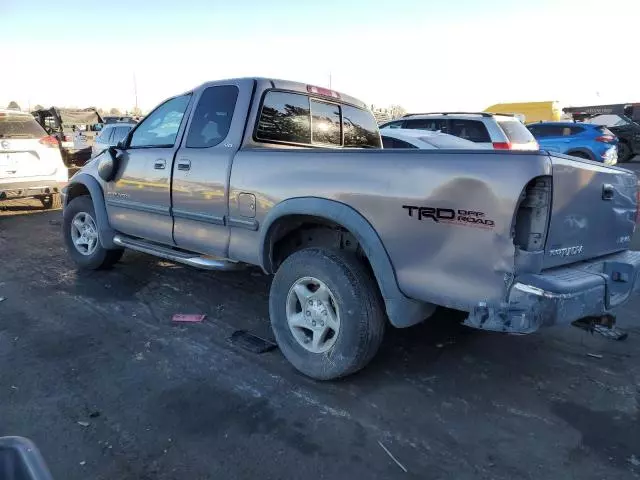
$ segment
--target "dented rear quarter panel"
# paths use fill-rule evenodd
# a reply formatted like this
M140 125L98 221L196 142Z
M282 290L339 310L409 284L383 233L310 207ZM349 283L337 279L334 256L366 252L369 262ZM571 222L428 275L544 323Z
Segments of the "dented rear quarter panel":
M382 241L391 260L400 290L408 297L458 309L469 310L482 301L496 306L504 301L513 276L515 249L511 234L512 222L521 193L529 181L538 176L552 174L549 156L542 152L450 151L422 151L295 149L246 149L238 152L233 163L230 185L229 217L240 215L238 195L243 192L258 192L255 220L261 225L270 210L279 203L291 198L310 197L331 199L352 207L368 221ZM259 232L232 228L229 251L232 258L259 265ZM479 226L464 222L420 218L415 209L412 215L402 206L448 209L465 210L481 213L483 219L493 221L493 226Z

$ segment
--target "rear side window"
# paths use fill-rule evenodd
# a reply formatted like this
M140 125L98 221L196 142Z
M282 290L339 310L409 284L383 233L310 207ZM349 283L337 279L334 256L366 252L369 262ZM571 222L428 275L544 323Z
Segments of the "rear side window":
M186 143L186 148L207 148L215 146L219 144L227 137L230 127L238 95L238 87L231 85L225 86L215 86L205 89L201 96L195 111L190 125Z
M491 143L491 139L485 126L482 122L474 120L456 120L454 119L450 121L450 127L448 133L457 137L478 143ZM526 132L530 135L528 131Z
M414 129L418 129L432 131L446 131L446 120L440 119L415 119L411 120L406 120L405 123L404 128Z
M47 135L45 131L37 122L34 118L29 115L0 114L0 138L23 138L28 139L41 138Z
M571 135L576 135L584 132L584 127L576 126L571 126L570 129Z
M341 111L340 106L317 101L312 99L310 102L312 122L312 142L315 144L320 144L340 146L342 142L341 121Z
M517 144L524 144L535 141L534 137L528 129L518 120L503 120L498 122L498 124L502 129L506 135L510 143Z
M310 111L309 99L307 96L274 91L268 93L265 97L256 133L257 139L306 144L311 144Z
M255 135L258 140L309 145L323 145L368 148L380 148L381 144L377 125L372 113L347 105L339 105L325 102L302 94L274 91L270 91L265 96Z
M343 105L343 112L344 136L344 147L381 148L381 142L378 127L373 115L369 112L346 105Z

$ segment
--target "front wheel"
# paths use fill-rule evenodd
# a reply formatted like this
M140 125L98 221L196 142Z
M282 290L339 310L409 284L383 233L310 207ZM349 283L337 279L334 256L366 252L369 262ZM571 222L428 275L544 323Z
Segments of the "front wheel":
M124 249L105 249L100 243L98 226L92 200L89 196L81 196L73 199L64 211L63 233L68 252L80 269L96 270L110 267L119 261L123 254Z
M281 264L272 283L270 294L270 318L276 340L283 354L296 369L308 376L320 380L334 379L354 373L367 365L377 352L383 338L386 318L382 299L372 275L355 255L349 252L319 248L309 248L294 253Z

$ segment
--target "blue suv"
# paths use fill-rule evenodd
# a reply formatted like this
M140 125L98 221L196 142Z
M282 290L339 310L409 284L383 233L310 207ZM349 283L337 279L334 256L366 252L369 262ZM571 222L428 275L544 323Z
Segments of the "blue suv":
M618 139L612 132L605 127L591 124L568 122L541 122L527 125L527 127L539 143L540 149L574 156L591 160L602 162L608 165L613 165L617 163L617 149Z

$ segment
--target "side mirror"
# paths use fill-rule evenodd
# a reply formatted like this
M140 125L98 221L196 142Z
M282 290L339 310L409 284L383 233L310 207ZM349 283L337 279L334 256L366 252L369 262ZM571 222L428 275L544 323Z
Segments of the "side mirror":
M116 175L124 152L118 147L111 146L100 154L100 159L97 167L100 178L107 182L112 181Z

